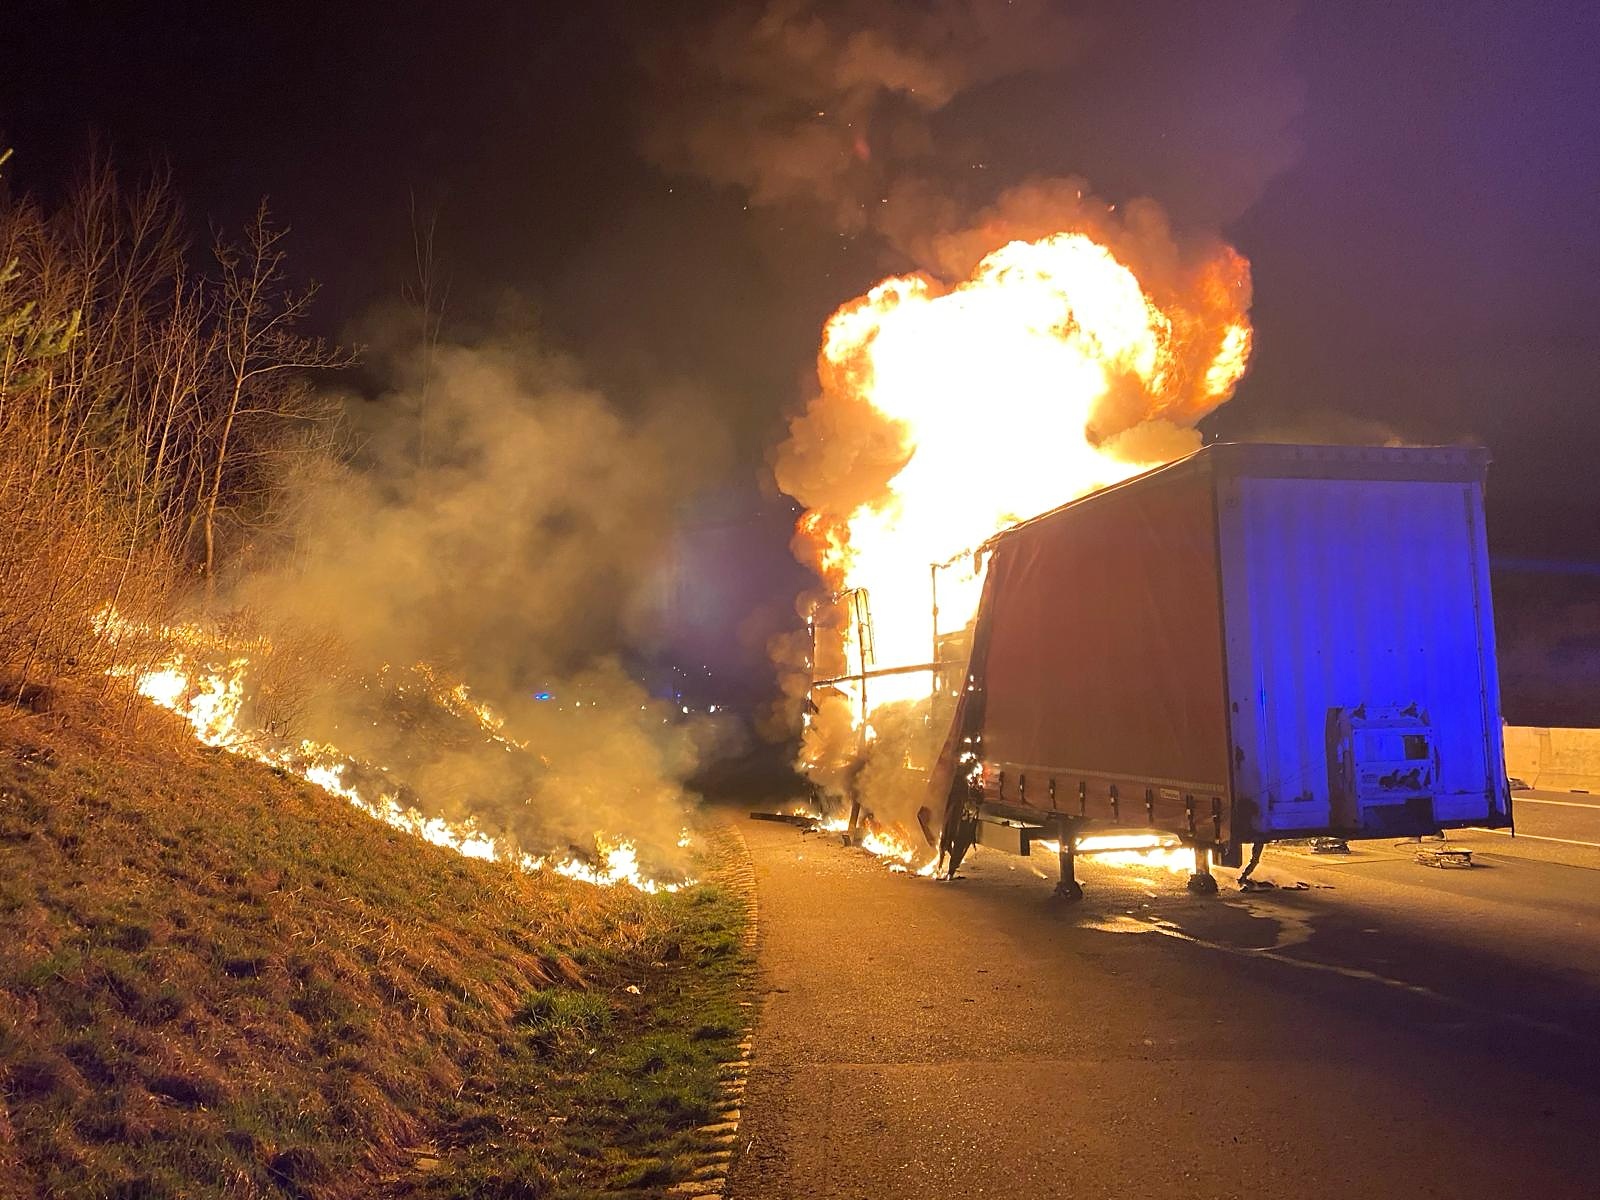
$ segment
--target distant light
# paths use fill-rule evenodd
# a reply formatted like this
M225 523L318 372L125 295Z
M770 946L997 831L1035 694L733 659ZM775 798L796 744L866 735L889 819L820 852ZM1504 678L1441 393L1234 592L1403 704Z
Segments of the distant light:
M717 705L709 705L708 712L713 714L717 712Z
M550 692L544 691L535 693L534 692L533 699L543 702L552 700L553 696Z
M681 710L683 714L689 714L691 710L689 706L683 705Z

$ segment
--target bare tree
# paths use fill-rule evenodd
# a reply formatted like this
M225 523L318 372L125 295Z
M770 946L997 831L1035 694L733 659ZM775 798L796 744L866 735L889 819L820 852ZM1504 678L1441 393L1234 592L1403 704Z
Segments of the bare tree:
M264 205L236 244L217 238L217 278L197 276L186 265L187 228L167 174L160 170L138 187L124 188L103 158L94 156L62 204L53 209L0 192L0 552L0 695L14 702L39 691L34 681L72 674L104 683L109 665L127 666L132 641L154 643L198 570L209 600L225 560L222 531L256 529L273 518L288 468L307 465L332 444L335 411L306 378L306 372L346 364L350 356L298 331L313 291L293 292L287 286L282 232L273 228Z
M417 209L415 191L410 194L410 214L415 276L403 289L404 300L414 310L418 323L422 359L420 380L417 391L417 466L422 470L428 466L430 394L448 289L441 279L435 249L437 212L429 212L425 225Z
M303 372L348 366L353 356L297 330L317 292L314 285L298 293L287 289L283 243L288 231L274 226L264 201L237 245L218 236L214 252L221 269L218 325L223 391L216 412L200 514L204 548L202 568L208 600L214 596L217 567L217 524L225 483L231 472L242 490L252 486L247 477L280 442L274 440L287 426L331 420L331 414L306 384Z

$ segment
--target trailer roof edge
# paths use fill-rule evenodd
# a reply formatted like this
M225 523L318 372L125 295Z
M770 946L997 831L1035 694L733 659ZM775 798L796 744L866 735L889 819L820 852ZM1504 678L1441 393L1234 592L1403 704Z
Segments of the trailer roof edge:
M1090 493L997 532L976 548L980 554L1014 533L1078 507L1103 500L1126 489L1148 487L1160 479L1201 471L1236 477L1417 482L1482 482L1492 458L1487 448L1472 446L1368 446L1233 442L1211 443L1188 455Z

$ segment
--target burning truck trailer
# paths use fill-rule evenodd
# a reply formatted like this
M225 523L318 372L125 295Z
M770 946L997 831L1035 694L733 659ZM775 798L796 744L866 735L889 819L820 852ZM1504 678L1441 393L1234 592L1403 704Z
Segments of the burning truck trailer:
M973 844L1025 855L1042 842L1060 854L1060 896L1081 899L1074 862L1095 830L1167 834L1194 850L1191 890L1216 891L1211 862L1254 870L1266 842L1279 839L1413 837L1465 826L1505 827L1512 819L1504 766L1483 504L1488 453L1475 449L1216 444L1006 529L978 548L986 570L965 656L919 665L936 680L932 719L949 732L927 774L931 813L942 812L938 856L952 876ZM868 670L864 657L858 684L906 669Z

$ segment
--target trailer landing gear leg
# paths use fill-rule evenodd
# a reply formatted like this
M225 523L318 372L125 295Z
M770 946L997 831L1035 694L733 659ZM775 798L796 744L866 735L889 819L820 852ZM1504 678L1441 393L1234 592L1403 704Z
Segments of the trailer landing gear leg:
M1070 903L1082 900L1084 893L1075 876L1075 863L1077 843L1076 827L1071 821L1061 820L1058 824L1060 879L1055 890L1056 898Z
M1218 884L1210 869L1210 849L1197 843L1194 847L1195 863L1195 871L1190 877L1187 884L1188 890L1197 894L1215 894L1218 890Z
M1247 891L1271 885L1259 885L1250 878L1259 864L1265 845L1265 841L1257 841L1253 843L1250 859L1240 874L1238 882L1241 890Z

